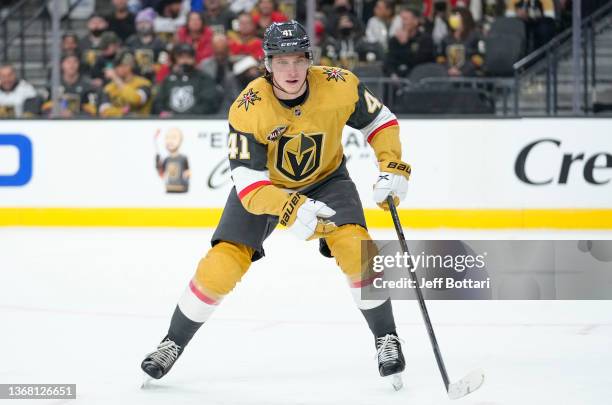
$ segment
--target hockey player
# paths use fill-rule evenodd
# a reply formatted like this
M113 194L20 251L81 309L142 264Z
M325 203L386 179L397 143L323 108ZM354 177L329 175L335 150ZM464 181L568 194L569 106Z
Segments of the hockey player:
M395 325L390 300L373 301L361 299L361 289L370 281L361 275L360 240L370 240L358 192L346 169L341 140L344 125L360 129L375 152L381 172L374 187L374 200L387 210L385 200L390 194L397 203L406 195L410 166L402 161L398 122L393 114L350 72L342 69L313 65L309 36L298 22L273 23L266 31L263 44L266 74L250 83L232 105L229 112L229 159L234 186L230 193L219 224L212 238L212 247L200 262L194 276L180 299L172 317L169 331L155 351L146 356L140 367L152 378L159 379L169 371L195 333L246 272L251 263L264 255L262 244L279 222L301 240L319 239L322 254L334 258L347 277L353 297L374 336L380 375L395 377L394 386L398 389L399 375L404 369L405 363Z

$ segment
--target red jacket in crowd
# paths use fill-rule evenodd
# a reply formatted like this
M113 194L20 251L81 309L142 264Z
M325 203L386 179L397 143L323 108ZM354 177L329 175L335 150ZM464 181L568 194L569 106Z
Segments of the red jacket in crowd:
M229 38L229 46L230 54L234 56L237 55L249 55L253 57L258 60L262 59L264 55L262 47L262 40L257 37L253 37L245 42L244 43L238 35L230 35Z
M196 65L200 63L204 59L211 57L213 54L212 39L214 34L213 30L209 27L205 25L203 32L200 36L197 42L194 43L193 39L189 35L186 27L182 25L177 31L176 35L178 42L183 43L187 43L191 44L194 48L196 53Z

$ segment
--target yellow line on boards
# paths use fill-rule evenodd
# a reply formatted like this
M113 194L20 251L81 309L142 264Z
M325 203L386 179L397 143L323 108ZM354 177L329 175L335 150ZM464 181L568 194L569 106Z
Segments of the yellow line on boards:
M399 213L403 226L410 228L435 228L516 229L526 228L537 229L612 229L612 209L400 209ZM0 208L0 226L117 227L216 227L222 212L222 208ZM389 228L393 226L389 213L378 209L364 209L368 226L372 228Z

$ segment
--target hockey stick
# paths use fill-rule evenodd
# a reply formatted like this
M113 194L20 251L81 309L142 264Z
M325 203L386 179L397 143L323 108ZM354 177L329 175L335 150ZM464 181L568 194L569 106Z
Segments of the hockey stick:
M458 399L474 391L480 387L484 381L484 372L480 369L473 371L462 379L454 383L450 383L449 379L437 341L421 289L418 284L416 276L403 231L394 201L392 196L388 196L386 200L388 204L400 244L403 251L409 258L411 267L409 272L411 280L415 286L415 289L420 308L427 330L437 363L440 372L447 392L450 399Z

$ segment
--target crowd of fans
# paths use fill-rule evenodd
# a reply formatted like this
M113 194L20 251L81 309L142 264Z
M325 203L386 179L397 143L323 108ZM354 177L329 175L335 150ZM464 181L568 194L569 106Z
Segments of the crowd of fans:
M74 32L64 32L62 41L60 112L63 117L86 116L116 117L153 115L162 117L223 113L246 84L260 74L263 32L271 23L285 21L290 17L305 21L305 0L280 3L275 0L182 0L111 0L112 12L108 15L91 15L87 21L87 34L80 38ZM314 44L318 63L354 69L364 66L379 66L381 75L392 78L407 78L417 65L438 64L450 76L480 76L487 75L485 39L494 20L500 17L510 17L522 21L526 30L525 53L543 45L558 32L569 4L566 0L365 0L358 13L351 0L318 0ZM0 117L48 116L53 108L50 89L40 94L24 80L18 80L14 66L4 65L0 67Z

